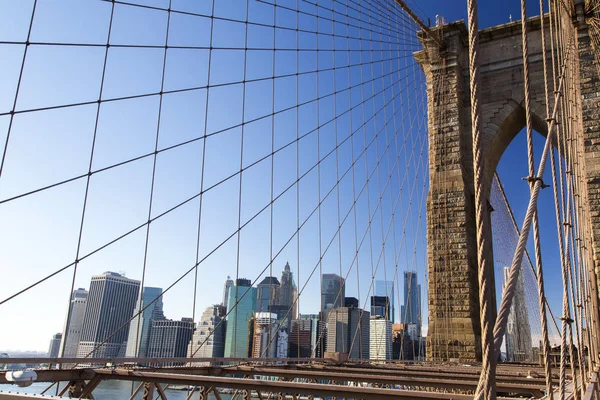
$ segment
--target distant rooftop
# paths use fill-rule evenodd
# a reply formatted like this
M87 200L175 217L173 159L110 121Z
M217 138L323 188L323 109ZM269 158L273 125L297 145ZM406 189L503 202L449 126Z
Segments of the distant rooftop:
M271 277L266 277L258 284L261 285L280 285L280 284L279 280L275 277L269 276Z

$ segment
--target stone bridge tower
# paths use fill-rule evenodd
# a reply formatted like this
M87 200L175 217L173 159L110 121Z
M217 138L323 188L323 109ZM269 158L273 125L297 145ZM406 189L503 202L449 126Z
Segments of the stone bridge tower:
M427 360L457 359L474 361L481 359L481 331L478 292L476 235L472 159L472 148L468 62L468 35L464 22L460 21L434 29L443 37L445 46L441 48L432 41L422 38L425 49L414 54L426 75L427 83L429 123L429 155L430 189L427 201L427 227L429 282L429 324L427 342ZM480 31L480 89L482 109L482 139L486 190L488 201L492 179L500 158L512 140L525 126L521 21L516 21ZM529 53L533 129L545 135L547 131L542 57L540 17L528 19ZM595 96L586 108L585 98L593 91L600 97L600 81L592 62L581 62L581 76L593 76L590 83L582 84L583 107L590 116L584 119L585 133L595 145L588 150L600 157L600 106ZM599 212L592 226L600 227L600 163L596 162L596 166L587 170L595 177L590 186L590 198L594 193ZM580 53L593 54L587 30L580 28L579 41ZM489 249L487 253L488 261L493 264L491 245L491 225L487 224ZM600 256L600 228L595 241ZM521 175L526 176L528 171L520 171Z

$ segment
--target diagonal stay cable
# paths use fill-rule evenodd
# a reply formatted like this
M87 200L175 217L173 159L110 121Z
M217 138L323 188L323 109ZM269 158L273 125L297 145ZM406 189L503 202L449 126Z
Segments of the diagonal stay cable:
M160 294L118 328L102 342L96 345L94 349L84 358L88 358L97 348L101 346L109 340L121 330L125 328L134 318L143 312L157 300L162 297L190 273L196 269L196 264L185 272ZM239 229L237 229L206 255L202 258L198 264L200 264L213 254L231 239L260 214L271 206L271 204L279 198L292 187L294 187L300 181L296 181L289 186L286 190L279 195L271 202L264 207ZM250 290L250 289L266 271L271 263L269 262L263 269L259 275L252 283L248 289L239 297L233 305L231 310L228 310L226 316L237 307L239 303ZM335 187L334 185L324 197L305 219L300 226L300 229L305 225L318 210L323 202L334 192ZM277 258L298 233L300 230L297 230L281 247L279 251L275 255L273 259ZM334 149L316 163L307 173L314 168L330 155L334 153ZM375 137L362 153L366 152L368 148L376 139ZM352 165L345 171L344 176L351 171ZM333 241L333 238L325 249L325 253ZM344 219L345 222L351 211L349 210ZM365 190L366 184L362 188L361 193ZM357 162L354 160L353 165ZM361 154L357 159L360 159ZM370 119L374 118L373 115ZM317 264L314 269L319 265ZM305 174L301 176L307 176Z
M273 114L269 114L254 118L219 130L211 133L201 135L173 145L157 150L157 154L175 149L243 126L243 125L258 122L272 116L281 114L299 107L305 106L313 103L320 99L328 98L344 92L349 92L353 89L358 87L363 84L357 84L344 89L339 90L302 103L279 110ZM69 178L1 200L0 205L24 197L82 179L88 176L100 173L150 157L154 156L155 152L153 151L105 167ZM189 90L201 90L224 86L222 85L213 85L194 88ZM334 121L336 117L339 117L349 113L349 109L347 111L325 122L322 126ZM281 151L296 142L292 141L277 150L276 152ZM247 168L257 164L266 158L265 156L249 165ZM301 139L316 131L316 128L299 137ZM273 79L271 78L263 78L256 80L250 80L246 82L254 82ZM157 92L147 96L157 96L161 94ZM292 77L296 74L289 74L284 77ZM235 84L242 84L241 80ZM335 68L327 69L327 71L336 69ZM315 73L319 71L311 71L310 73ZM356 64L352 66L360 66L360 64ZM83 104L77 104L74 106L79 106ZM388 76L394 75L391 72ZM96 104L96 101L89 104ZM396 83L401 82L398 79ZM142 95L143 98L148 95ZM301 72L299 75L305 74Z
M347 212L336 231L328 243L324 251L320 256L319 260L309 276L309 280L313 275L325 255L333 243L350 215L352 209L356 210L356 205L363 192L368 189L368 183L372 178L384 157L388 153L391 146L391 140L377 162L373 170L368 176L365 183L359 192L358 196L354 199L352 208ZM369 211L369 220L356 251L348 271L343 278L347 279L355 264L358 265L358 255L371 229L371 224L377 213L380 207L381 209L382 195L378 200L373 212ZM387 123L378 131L375 138L369 143L368 147L377 142L377 138L390 122L391 118L385 122ZM399 161L402 153L400 151L397 155L393 169L399 168ZM327 198L339 184L339 183L348 172L347 170L334 187L326 194ZM337 303L341 295L342 289L340 286L333 304ZM384 192L391 183L392 173L390 173L385 185ZM395 211L400 204L401 191L394 206ZM389 234L393 220L391 218L388 224L386 238ZM410 125L409 131L412 132L412 128L419 114L417 114ZM320 332L317 344L320 340L324 332ZM360 154L353 163L353 165L361 158ZM396 137L400 131L397 131L394 136ZM290 309L284 319L289 315ZM308 280L303 288L304 289L308 283ZM424 148L422 144L421 150ZM379 257L381 258L381 252Z
M98 100L91 100L65 104L48 106L11 111L4 112L0 112L0 117L4 116L22 114L42 111L46 111L97 104ZM185 88L168 90L163 91L162 94L172 94L203 90L207 89L210 87L215 88L232 86L242 84L244 81L234 81L230 82L220 83L209 85L203 85ZM338 69L356 67L364 65L369 63L357 63L342 67L336 67L324 68L319 71L315 70L278 75L276 78L289 78L298 75L310 75L318 72L333 71ZM103 103L138 99L160 95L162 92L150 92L104 99ZM261 78L248 79L245 83L253 83L272 80L271 76ZM270 49L260 48L253 50L268 51L285 51L285 49ZM296 105L288 109L308 103L316 101L315 99ZM298 51L304 51L317 52L313 48ZM239 49L217 48L219 50L241 50ZM242 124L227 127L225 130L233 128ZM377 60L372 62L377 63L388 60ZM413 55L408 55L402 58L409 58ZM358 52L356 49L351 52ZM246 121L246 123L253 122L253 121ZM345 50L335 50L342 52ZM286 111L281 109L279 112ZM222 132L218 130L216 133ZM330 94L323 97L328 97ZM257 119L265 118L263 117Z
M373 272L370 285L368 292L369 294L373 289L374 279L384 253L385 243L386 243L392 228L393 219L390 219L383 240L383 244L378 256L378 259ZM420 155L418 159L418 165L417 169L419 172L422 168L424 156L423 155L424 145L428 142L425 140L421 140ZM401 245L397 252L397 257L395 257L395 265L398 266L402 251L402 247ZM410 188L409 203L412 203L412 199L417 185L415 184ZM400 203L400 200L402 196L402 191L399 191L393 213L394 213ZM408 219L411 214L410 209L405 215L403 227L408 223ZM399 242L401 243L405 240L406 236L406 227ZM351 344L354 345L358 331L356 331ZM413 125L417 118L416 116L409 129L412 132ZM411 154L411 158L413 158L415 146L412 147ZM368 296L363 305L363 311L366 307ZM375 211L376 212L378 207L380 210L381 197ZM419 125L423 123L423 118L419 118ZM388 184L391 179L392 174L390 174L388 178ZM351 351L352 347L349 351L349 354ZM369 230L370 228L370 222L369 224Z
M360 158L368 149L368 148L373 142L373 141L377 139L375 138L368 144L370 145L354 159L353 162L346 170L334 187L332 187L328 193L327 193L323 199L312 211L299 226L296 231L296 232L300 232L301 228L307 223L317 210L320 206L321 203L333 192L335 188L343 179L354 167L356 163ZM348 211L341 224L343 226L344 222L348 217L353 208L354 210L355 208L358 200L354 200L353 207ZM282 246L280 251L276 254L274 258L275 258L282 252L293 237L291 239ZM358 132L363 128L364 124L363 124L350 135L352 136L354 135ZM364 191L366 187L366 183L361 189L357 198L357 199L361 196ZM259 279L269 266L270 265L267 265L260 275L255 280L255 281ZM239 300L234 305L234 307L239 303L248 290L239 298ZM332 153L335 149L327 155L321 160L323 160L332 154ZM269 206L268 204L263 210L263 211L267 209ZM342 141L339 146L337 146L338 149L343 143ZM235 233L230 236L231 239ZM246 224L241 227L243 228ZM296 184L295 182L292 186ZM229 238L225 240L229 240ZM310 276L312 277L312 273ZM317 265L315 266L318 266L318 262ZM207 339L204 340L208 340L208 337ZM314 274L314 269L313 272Z
M23 75L27 58L28 51L30 47L28 42L30 41L37 4L37 0L34 0L27 34L27 41L24 43L25 47L22 58L18 80L11 111L5 114L10 116L8 127L1 160L0 163L0 176L1 178L4 166L9 144L15 113L16 107L18 100L21 86L23 79Z
M207 192L215 187L237 175L241 171L235 173L210 187L201 193L197 193L151 219L152 222L168 214ZM128 236L142 228L148 224L148 222L144 222L101 246L93 250L76 260L77 262L85 259ZM0 302L1 305L25 292L42 283L61 272L73 266L76 262L72 262L41 279L12 295L6 298ZM305 137L334 120L335 116L332 120L326 122L300 138ZM272 155L267 155L260 160L246 167L245 170L265 159ZM304 173L300 178L301 179L309 174L316 166L314 166ZM279 198L289 190L293 184L285 189L278 197ZM352 134L340 144L340 146L352 138ZM374 116L362 124L358 129L360 129L374 117ZM245 226L261 212L244 224ZM294 139L288 146L297 142ZM340 116L349 112L350 110L343 112ZM354 106L358 108L361 104Z

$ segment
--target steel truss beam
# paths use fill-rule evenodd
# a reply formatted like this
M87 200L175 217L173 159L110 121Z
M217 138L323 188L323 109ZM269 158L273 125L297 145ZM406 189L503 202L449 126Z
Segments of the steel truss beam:
M354 386L340 386L321 384L235 378L226 378L222 377L159 373L153 372L143 372L120 369L113 370L97 370L96 373L104 380L115 380L138 381L186 385L195 385L214 388L215 387L251 391L312 395L348 398L359 398L367 400L393 398L422 399L450 399L463 400L472 399L472 395L404 390L374 388Z

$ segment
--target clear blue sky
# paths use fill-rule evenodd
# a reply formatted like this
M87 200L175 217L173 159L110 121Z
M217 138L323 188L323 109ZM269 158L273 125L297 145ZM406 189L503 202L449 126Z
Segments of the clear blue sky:
M367 40L350 42L351 52L331 52L346 46L346 41L328 34L347 35L330 23L319 22L319 36L279 28L274 36L272 25L295 29L296 23L295 0L280 1L275 23L272 5L249 0L249 20L268 26L248 25L247 47L253 49L244 54L246 1L217 0L209 77L210 18L173 12L169 23L165 11L116 4L102 96L105 100L161 91L166 26L169 32L162 101L158 95L102 103L97 119L99 93L111 8L109 2L39 0L31 36L31 42L84 43L101 46L30 46L15 110L25 110L88 101L82 106L17 114L14 118L0 188L0 201L88 172L91 145L96 131L92 172L146 154L143 159L91 176L80 252L82 256L148 220L155 145L158 151L151 212L152 218L204 190L199 249L197 255L198 197L153 222L149 233L145 285L165 288L231 235L222 247L199 264L196 318L205 307L220 301L226 276L255 279L274 258L266 273L278 276L288 260L300 288L306 285L298 307L303 314L319 311L319 271L348 274L346 294L367 302L372 279L391 278L398 257L398 274L416 268L421 285L425 286L424 182L427 174L423 78L410 54L418 48L411 29L380 31L377 19L370 37L375 38L373 52L358 52ZM87 179L81 179L0 205L0 265L3 275L0 293L2 299L47 274L74 261ZM0 349L45 350L51 335L62 330L73 271L72 267L40 286L0 307L0 321L11 328L0 331ZM79 263L75 287L89 287L90 276L108 270L125 272L130 278L141 279L146 238L145 227ZM525 147L523 134L514 140L498 169L520 223L527 203ZM12 110L24 48L23 44L0 44L0 114ZM25 41L33 1L25 0L6 5L0 19L0 41ZM165 314L175 319L192 315L193 272L164 296ZM448 21L466 18L464 1L419 1L415 10L425 19L442 13ZM481 1L481 28L519 18L519 4ZM172 1L172 10L209 15L211 2ZM546 248L555 248L554 218L541 218ZM405 41L391 49L378 46L378 35L407 34ZM241 230L238 253L237 223L245 224L269 202L306 173L304 177ZM369 183L356 202L356 221L352 210L337 236L338 216L343 219L369 177ZM297 21L300 30L315 30L316 19L301 13ZM0 146L4 148L10 115L0 116ZM559 266L550 253L548 280L551 291ZM168 0L141 0L130 2L167 8ZM542 194L542 211L553 205L549 189ZM327 19L331 1L319 1L321 15ZM212 135L163 152L168 147L200 137L205 133ZM301 1L301 10L314 14L316 7ZM237 217L240 202L240 165L243 169L240 222ZM244 84L231 83L247 80L273 77L281 77ZM366 231L355 266L348 270ZM304 51L271 50L274 38L276 49L296 49L297 42ZM392 230L387 227L393 209L396 218ZM321 192L321 213L310 214L318 204ZM561 300L550 298L552 306L558 311ZM339 189L324 197L340 178ZM325 122L342 113L335 124ZM118 47L124 43L147 48ZM297 241L297 217L302 225ZM310 170L321 157L321 167Z

